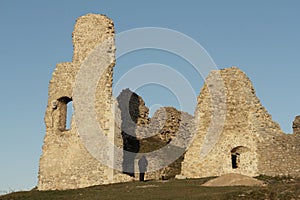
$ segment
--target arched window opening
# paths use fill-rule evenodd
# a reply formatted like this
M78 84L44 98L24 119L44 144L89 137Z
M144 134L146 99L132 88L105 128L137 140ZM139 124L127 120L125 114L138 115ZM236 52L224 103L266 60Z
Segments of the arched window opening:
M65 131L70 129L71 127L71 120L73 112L73 110L72 99L68 97L62 97L57 100L55 105L53 105L53 109L55 109L57 113L55 116L55 121L57 128L61 131Z

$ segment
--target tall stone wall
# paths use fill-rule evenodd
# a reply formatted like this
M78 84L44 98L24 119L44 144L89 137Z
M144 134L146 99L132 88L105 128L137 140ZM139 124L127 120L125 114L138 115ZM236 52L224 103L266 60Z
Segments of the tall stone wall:
M114 28L112 20L102 15L89 14L78 19L75 25L73 36L74 53L72 62L58 63L49 84L49 95L45 118L46 132L43 148L43 153L40 159L38 190L60 190L86 187L96 185L135 180L138 174L137 162L140 158L138 154L152 152L168 145L169 150L153 157L149 162L149 166L153 166L156 160L167 163L168 156L176 152L181 152L180 157L169 157L172 161L162 168L146 173L146 179L152 179L171 178L180 173L189 178L216 176L228 173L239 173L251 176L262 174L269 175L285 175L300 176L299 165L300 167L299 116L295 120L293 125L294 135L287 135L282 132L278 124L274 122L257 97L251 81L242 71L235 67L211 72L206 81L198 98L198 102L194 117L170 107L160 108L150 120L149 111L141 97L127 89L123 91L116 101L112 98L112 83L114 62L106 66L102 66L105 70L100 77L96 87L95 102L96 118L104 134L113 145L125 151L117 155L109 149L103 148L106 154L113 157L113 162L121 162L123 169L119 171L106 166L93 157L82 142L75 124L76 113L73 115L70 128L66 127L68 104L72 102L77 103L73 93L76 78L88 56L95 48L114 36ZM109 45L109 51L101 52L102 59L114 59L115 47L112 41ZM135 153L128 156L126 151ZM188 145L193 138L193 144Z
M52 78L49 84L49 94L48 103L45 116L46 132L43 148L43 153L40 159L38 189L41 190L56 190L78 188L114 182L118 181L113 177L117 172L110 168L102 164L91 155L84 146L78 134L75 125L73 116L70 129L66 130L67 104L73 101L73 90L76 76L84 60L94 48L106 40L110 37L114 37L114 28L112 20L102 15L89 14L79 18L76 23L73 34L74 53L72 62L58 64L53 73ZM113 69L114 63L110 66L103 66L107 69L100 79L97 89L95 101L97 116L100 125L106 136L116 140L115 142L120 144L120 137L116 137L121 133L115 133L116 129L112 114L112 107L114 103L112 97L112 83ZM101 56L115 56L112 50L111 55L105 53ZM114 49L113 43L111 48Z
M270 175L291 174L299 176L299 170L295 168L300 165L299 160L299 141L292 137L283 133L278 124L273 121L271 117L255 95L255 91L251 82L247 76L240 70L236 66L228 69L213 71L209 75L203 88L198 98L198 104L195 112L196 136L191 146L186 153L183 164L182 175L193 178L212 176L218 176L228 173L239 173L251 176L262 174ZM272 138L279 141L274 143Z

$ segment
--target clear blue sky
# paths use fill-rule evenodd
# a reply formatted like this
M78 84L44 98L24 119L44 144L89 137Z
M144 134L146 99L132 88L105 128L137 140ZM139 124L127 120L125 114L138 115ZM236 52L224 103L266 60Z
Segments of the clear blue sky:
M60 62L71 61L72 55L72 46L71 35L76 18L87 13L100 13L105 14L114 20L117 33L133 28L149 26L170 28L184 33L193 38L207 50L214 60L219 68L229 67L235 65L242 69L252 80L258 95L263 104L285 132L292 132L291 124L295 116L300 114L299 100L300 52L300 1L294 0L255 0L251 1L229 0L189 0L185 1L167 0L137 0L133 1L99 0L84 1L80 0L28 0L24 1L8 0L0 0L0 56L1 60L0 87L2 94L0 100L0 191L28 189L33 188L37 182L38 164L45 132L45 128L43 120L47 101L48 84L56 64ZM155 104L155 100L146 95L145 99L148 104ZM200 89L204 81L199 79L199 84L194 87ZM120 65L116 69L122 70Z

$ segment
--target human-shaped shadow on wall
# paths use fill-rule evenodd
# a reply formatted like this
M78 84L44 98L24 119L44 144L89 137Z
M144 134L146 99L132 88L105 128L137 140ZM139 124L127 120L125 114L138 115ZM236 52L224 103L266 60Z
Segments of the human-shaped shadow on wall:
M139 167L139 175L140 173L139 180L141 181L145 181L145 173L147 170L148 162L145 156L143 156L139 159L138 163Z
M121 112L121 117L122 121L121 125L121 129L123 144L123 161L122 163L123 173L128 175L132 177L135 175L134 168L134 163L137 153L139 152L140 146L138 138L136 136L136 130L137 126L138 118L140 114L139 109L140 103L139 96L128 89L124 89L117 98L119 107Z

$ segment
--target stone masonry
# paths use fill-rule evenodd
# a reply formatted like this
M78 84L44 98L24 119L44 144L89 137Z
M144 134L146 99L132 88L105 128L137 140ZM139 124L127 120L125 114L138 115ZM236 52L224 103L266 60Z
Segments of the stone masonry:
M300 136L300 116L296 116L294 121L293 124L293 133L296 135Z
M43 153L40 159L38 189L41 190L57 190L79 188L95 185L104 184L121 181L116 175L120 173L103 165L90 154L83 145L76 130L75 123L73 117L70 129L66 129L67 104L73 100L73 89L76 75L82 63L90 52L98 45L110 37L114 37L114 26L112 20L102 15L89 14L79 18L76 23L73 34L74 53L72 62L61 63L56 66L49 84L49 94L48 103L45 116L46 132L43 148ZM111 111L113 103L112 94L112 87L113 65L107 66L107 70L100 79L97 89L95 104L99 123L106 136L113 138L116 136L115 143L121 145L119 134L114 132L117 131L114 125L113 117ZM128 181L130 179L122 178L122 180ZM114 48L112 43L112 49Z
M58 64L55 69L49 84L49 94L48 103L45 116L46 132L43 148L43 153L40 159L39 173L38 190L59 190L79 188L102 184L114 183L134 180L131 174L127 175L120 171L115 170L102 164L90 154L83 144L77 132L73 115L70 129L66 129L67 105L72 102L75 103L76 99L73 99L73 90L77 74L86 58L91 51L110 37L114 37L114 28L113 23L108 17L101 15L89 14L79 18L76 22L73 34L74 53L72 62ZM109 66L105 66L107 70L105 72L98 83L95 98L95 107L99 124L105 134L115 146L136 153L141 151L132 146L132 144L138 143L140 138L130 137L140 131L143 126L149 125L150 119L148 115L149 110L146 106L142 98L128 90L123 91L116 101L112 98L112 80L114 63ZM148 173L146 178L160 177L159 172ZM147 147L142 140L141 150L155 147ZM133 163L133 173L137 172L135 163ZM180 173L179 165L177 164L176 174ZM123 164L127 162L128 158L124 156ZM131 162L136 162L138 158L132 158ZM146 128L147 132L150 130L152 125ZM103 52L103 56L110 57L104 52ZM179 111L174 112L179 116ZM114 51L110 52L114 57ZM111 49L115 48L112 43Z
M194 117L171 107L160 108L150 119L149 111L142 98L128 89L123 90L115 100L112 95L112 89L115 47L113 42L109 44L109 51L100 52L103 59L113 59L113 63L102 67L106 69L97 83L94 103L97 121L104 134L113 145L122 149L122 155L115 156L117 152L104 148L105 155L112 156L113 162L119 162L122 166L122 170L113 169L103 164L93 157L84 145L79 135L75 122L76 116L76 106L69 129L66 125L68 104L78 105L73 93L76 78L83 64L94 49L109 39L114 38L114 26L112 20L103 15L89 14L79 18L76 22L73 34L73 40L74 52L72 62L61 63L57 64L49 84L48 101L45 116L46 134L44 140L43 151L40 161L39 171L38 190L60 190L80 188L97 185L137 180L139 170L137 166L140 155L155 151L167 146L167 152L156 154L149 161L148 166L154 166L156 160L166 164L158 170L146 172L146 179L168 179L177 176L191 178L218 176L229 173L238 173L250 176L256 176L261 174L273 176L282 175L288 175L300 177L300 116L296 117L293 124L294 134L285 134L262 105L257 97L253 86L246 74L236 67L212 71L207 78L199 96ZM180 157L171 157L174 152L181 152Z
M256 176L261 174L273 176L280 175L285 175L300 176L300 140L293 135L284 134L281 130L278 124L273 121L271 117L255 95L255 91L250 80L238 67L233 67L228 69L213 71L209 75L203 88L198 98L198 104L195 113L196 137L188 150L187 150L183 164L182 175L191 178L196 178L212 176L218 176L229 173L238 173L250 176ZM210 144L211 147L201 156L201 149L209 145L205 144ZM218 126L216 126L213 118L217 119ZM224 115L224 120L220 119L220 115ZM218 110L218 115L214 116L215 111ZM217 83L223 82L222 85Z
M128 89L124 89L117 98L119 107L121 111L122 126L121 127L123 140L124 150L136 153L147 153L152 152L161 148L173 141L177 141L177 144L186 145L185 143L192 139L190 138L190 132L193 127L193 117L187 113L179 111L171 107L165 107L161 108L155 112L152 118L149 118L149 110L145 105L145 103L141 97ZM159 179L172 178L181 173L181 163L184 157L184 154L169 165L159 170L153 171L146 173L146 179ZM123 165L125 173L138 178L138 173L137 164L139 157L131 154L127 155L124 153ZM175 143L174 148L180 148L180 146ZM155 159L161 159L159 156Z

